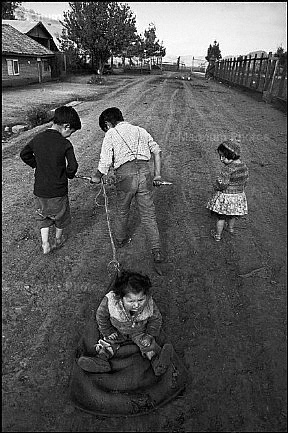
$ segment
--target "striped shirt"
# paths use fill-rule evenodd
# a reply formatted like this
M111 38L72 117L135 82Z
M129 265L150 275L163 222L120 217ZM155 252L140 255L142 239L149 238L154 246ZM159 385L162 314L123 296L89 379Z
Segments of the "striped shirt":
M219 175L216 180L216 189L222 191L226 193L239 193L243 192L249 177L249 173L246 164L240 161L241 160L236 160L229 164L224 167Z
M142 127L132 125L125 121L123 121L118 123L115 127L111 128L106 132L101 149L100 158L98 166L98 170L105 175L107 174L111 165L116 169L125 163L132 160L137 159L145 161L149 161L151 157L151 153L157 153L161 152L159 145L155 142L151 135Z

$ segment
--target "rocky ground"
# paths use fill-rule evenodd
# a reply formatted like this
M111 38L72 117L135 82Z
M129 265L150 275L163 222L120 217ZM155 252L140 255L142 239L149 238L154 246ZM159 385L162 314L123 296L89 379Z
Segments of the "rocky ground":
M2 233L3 317L2 321L3 377L2 429L7 432L100 431L145 431L189 432L194 431L259 432L286 432L286 199L286 156L287 142L286 115L272 106L253 98L249 94L194 75L190 81L168 73L156 76L110 77L104 86L90 86L85 83L47 83L32 95L34 88L3 90L3 119L8 119L15 106L24 111L13 122L18 122L26 108L38 96L38 102L60 104L79 99L76 107L84 127L71 137L79 164L79 174L90 175L98 160L103 134L98 125L98 117L102 110L110 106L118 106L128 121L146 128L162 147L163 177L173 182L172 186L155 189L155 200L160 233L166 259L161 277L153 268L149 248L134 205L131 217L132 243L117 252L117 258L122 266L149 274L153 284L153 295L163 315L165 332L191 374L184 393L166 406L146 416L131 418L103 418L87 414L75 409L69 398L69 379L77 342L91 313L105 294L110 279L108 265L112 258L111 246L102 196L95 201L99 187L75 178L69 182L72 221L68 242L63 248L46 257L42 255L39 235L34 218L33 171L20 160L19 152L31 137L47 126L42 125L7 140L2 147ZM209 236L214 223L204 206L210 196L213 180L221 165L215 150L222 139L236 135L242 139L242 157L250 169L250 180L246 191L249 209L248 216L238 221L234 238L225 232L223 240L218 244ZM114 187L106 187L112 228L116 217L116 196ZM60 96L59 88L53 91L53 85L66 87Z

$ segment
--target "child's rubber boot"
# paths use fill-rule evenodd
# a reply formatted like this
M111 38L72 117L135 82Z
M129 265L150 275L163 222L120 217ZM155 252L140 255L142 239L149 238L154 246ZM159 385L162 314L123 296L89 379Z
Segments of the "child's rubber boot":
M173 354L173 346L170 344L164 344L164 345L161 350L160 354L152 358L151 363L154 373L157 376L164 374L171 363L172 358Z
M83 370L87 372L94 373L106 373L110 371L111 371L111 366L108 360L100 358L101 357L91 357L81 356L78 360L78 364L81 368Z

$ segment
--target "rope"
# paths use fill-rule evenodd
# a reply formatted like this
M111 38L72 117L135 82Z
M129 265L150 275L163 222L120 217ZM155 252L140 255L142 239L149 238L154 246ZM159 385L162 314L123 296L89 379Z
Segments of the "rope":
M97 206L104 206L100 204L99 204L97 200L102 191L104 198L104 203L105 209L108 228L111 243L113 258L108 264L107 267L109 271L109 265L111 269L112 265L119 274L120 270L120 265L116 257L116 249L112 235L108 205L108 199L105 188L103 178L101 180L101 187L98 193L95 198L95 202Z

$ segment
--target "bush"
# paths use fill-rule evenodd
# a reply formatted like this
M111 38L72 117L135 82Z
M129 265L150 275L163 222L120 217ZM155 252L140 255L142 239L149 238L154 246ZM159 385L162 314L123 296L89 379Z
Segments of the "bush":
M31 107L27 112L26 116L28 121L32 127L34 127L50 121L52 118L51 111L49 110L49 106L45 104L40 105L35 107Z
M99 75L93 75L87 83L87 84L91 84L98 85L104 84L105 80L104 78Z

